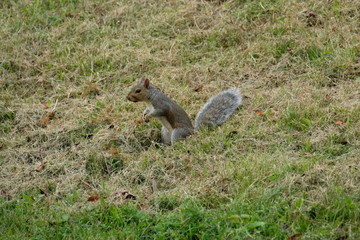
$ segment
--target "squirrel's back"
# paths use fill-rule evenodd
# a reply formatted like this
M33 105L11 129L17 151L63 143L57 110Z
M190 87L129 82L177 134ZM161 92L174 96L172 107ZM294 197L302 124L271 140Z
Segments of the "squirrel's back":
M220 93L210 98L197 115L195 121L195 129L198 130L204 125L210 127L221 125L236 109L242 102L242 96L237 88L231 88Z

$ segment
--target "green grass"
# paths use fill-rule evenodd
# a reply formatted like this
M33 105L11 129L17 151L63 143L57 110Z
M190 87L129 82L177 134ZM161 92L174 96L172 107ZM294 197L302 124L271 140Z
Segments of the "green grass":
M326 239L360 239L359 159L360 137L359 72L360 56L359 31L360 3L354 0L338 1L265 1L245 0L183 1L35 0L0 1L0 5L0 188L0 239L220 239ZM126 101L125 97L131 86L144 75L187 111L192 119L208 98L225 88L239 87L245 97L243 105L224 125L212 130L203 129L186 140L170 147L160 144L160 124L155 121L145 124L138 123L145 106ZM96 202L87 201L89 196L101 195ZM203 86L199 92L193 90Z
M42 239L53 238L59 239L68 238L99 239L108 238L175 239L227 239L260 238L285 238L296 233L305 238L330 238L336 236L356 239L359 235L357 231L352 228L360 216L359 204L354 202L351 198L347 198L340 188L335 191L340 197L325 200L322 204L315 204L307 201L307 195L296 191L289 193L285 186L273 186L265 192L259 194L250 201L247 192L240 195L233 202L214 209L205 207L203 202L195 199L186 199L179 203L177 198L164 196L155 198L153 204L153 210L141 210L140 206L129 203L119 206L111 205L102 197L99 204L90 204L82 211L71 212L67 210L77 199L72 196L67 197L64 201L48 202L47 197L38 193L31 196L24 194L19 198L11 202L1 202L1 230L9 239L30 238L38 238ZM291 201L283 197L288 194L292 194Z

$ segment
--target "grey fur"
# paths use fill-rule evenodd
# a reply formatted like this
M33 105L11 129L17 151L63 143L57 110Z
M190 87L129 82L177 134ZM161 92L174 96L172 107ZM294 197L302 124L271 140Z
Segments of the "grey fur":
M170 145L174 144L175 141L184 139L193 133L193 126L190 119L187 114L176 102L169 98L158 89L150 85L150 94L148 95L149 101L147 101L147 110L144 111L144 115L148 114L152 117L154 117L158 119L162 125L161 133L162 141L165 144Z
M185 138L194 133L194 128L188 115L176 102L169 98L158 89L150 84L149 79L142 79L141 82L133 87L127 96L127 100L134 102L144 101L147 107L143 114L143 118L146 123L151 117L157 118L162 125L161 135L163 143L170 145L179 140L185 139ZM217 126L223 123L235 110L242 103L242 98L238 89L237 88L233 88L224 91L210 98L197 115L195 122L195 129L198 130L202 125L211 126Z
M166 144L167 145L171 145L171 134L167 129L167 128L163 126L161 130L161 135L162 143Z
M220 93L210 98L200 111L198 113L195 120L195 130L199 130L203 125L210 127L218 126L222 124L236 109L242 102L242 96L237 88L231 88Z
M185 139L185 138L193 133L193 129L187 128L176 128L170 133L167 128L163 126L161 130L161 138L163 143L167 145L171 145L178 140L180 140Z
M191 121L189 117L185 111L174 101L168 97L156 88L150 85L149 88L150 88L149 92L152 93L148 96L150 100L146 103L152 105L153 109L148 109L151 116L159 118L165 116L171 117L174 122L176 118L176 128L193 128ZM168 129L169 131L172 129ZM165 127L163 123L164 128Z
M174 144L176 141L185 139L185 138L189 136L193 133L193 129L187 128L176 128L172 131L171 138L171 144Z

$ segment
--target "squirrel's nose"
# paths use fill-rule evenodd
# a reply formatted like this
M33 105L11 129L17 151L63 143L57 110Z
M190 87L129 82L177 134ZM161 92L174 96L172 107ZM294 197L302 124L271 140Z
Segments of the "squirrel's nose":
M128 100L132 102L137 102L137 99L136 98L129 95L125 98Z

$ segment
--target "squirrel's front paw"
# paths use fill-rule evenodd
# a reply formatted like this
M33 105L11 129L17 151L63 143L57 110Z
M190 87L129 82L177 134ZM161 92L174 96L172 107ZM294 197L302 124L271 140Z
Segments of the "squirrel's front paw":
M143 118L144 122L149 122L151 117L150 114L151 113L144 113Z
M150 110L146 108L144 112L143 113L143 118L144 122L149 122L150 116Z

